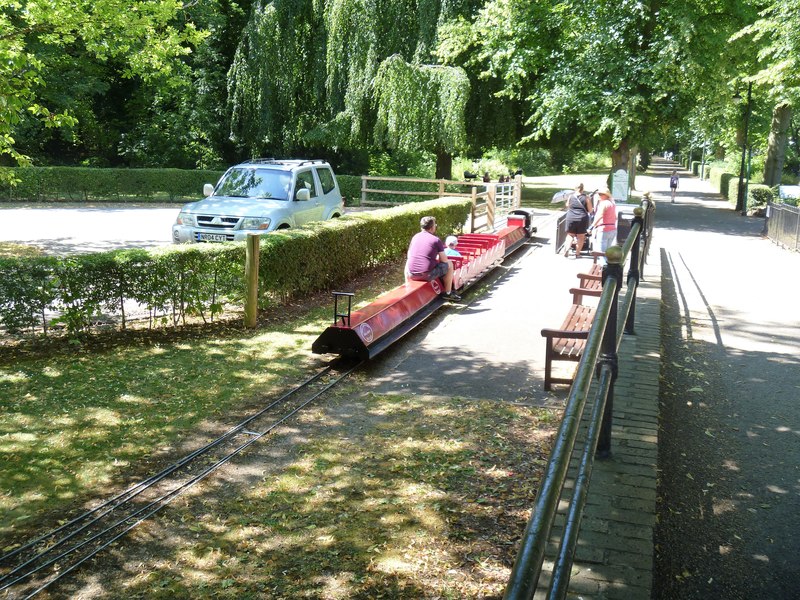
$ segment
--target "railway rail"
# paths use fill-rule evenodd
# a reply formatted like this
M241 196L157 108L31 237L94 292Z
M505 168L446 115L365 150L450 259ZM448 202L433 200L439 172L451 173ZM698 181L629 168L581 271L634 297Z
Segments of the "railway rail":
M25 543L0 557L0 591L10 598L31 598L61 580L124 536L141 523L157 514L178 497L276 429L344 379L363 363L354 361L335 360L322 370L288 391L213 440L183 457L157 473L119 493L55 529Z

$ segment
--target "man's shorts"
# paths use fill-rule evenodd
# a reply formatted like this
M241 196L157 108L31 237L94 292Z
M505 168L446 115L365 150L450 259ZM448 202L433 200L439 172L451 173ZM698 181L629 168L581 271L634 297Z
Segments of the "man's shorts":
M439 262L431 271L423 273L410 273L410 280L425 281L431 281L434 279L444 276L447 272L449 267L447 262Z

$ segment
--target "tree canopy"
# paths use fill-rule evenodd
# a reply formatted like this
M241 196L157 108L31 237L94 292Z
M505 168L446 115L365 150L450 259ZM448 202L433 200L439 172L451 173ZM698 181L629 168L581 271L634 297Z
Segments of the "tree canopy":
M753 84L753 141L766 147L770 127L787 129L800 87L800 35L794 26L800 15L800 0L219 0L185 3L174 0L74 0L67 4L38 0L0 0L0 159L9 164L24 163L26 153L43 160L108 161L134 165L208 166L255 154L278 155L389 150L428 152L444 159L457 152L479 155L490 147L549 147L557 163L576 150L604 150L624 161L623 149L708 145L733 150L741 139L742 107L733 100Z
M78 73L85 74L111 63L119 65L121 78L138 78L148 81L160 78L163 86L169 86L171 78L181 75L184 63L181 61L204 36L191 21L180 18L185 15L182 3L174 0L139 1L121 0L73 0L69 2L52 2L48 0L0 0L0 99L0 157L9 157L18 163L25 163L27 159L16 149L15 129L32 116L50 128L76 124L75 111L53 99L52 91L61 84L62 92L71 93L61 75L66 79ZM77 80L69 83L79 87L83 80ZM43 100L50 100L48 107ZM82 60L80 68L75 67Z

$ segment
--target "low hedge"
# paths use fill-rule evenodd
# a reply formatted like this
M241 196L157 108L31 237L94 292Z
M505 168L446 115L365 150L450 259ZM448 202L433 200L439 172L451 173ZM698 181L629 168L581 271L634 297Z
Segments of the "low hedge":
M338 182L341 194L344 200L346 206L360 206L361 200L361 176L351 175L337 175L336 178Z
M148 310L150 326L182 324L190 314L212 321L227 305L243 306L245 245L242 241L222 244L194 244L147 250L142 249L124 250L66 257L30 257L0 258L0 322L8 334L34 335L59 323L71 335L91 331L99 321L114 317L122 329L126 328L127 314L131 306ZM260 302L262 306L338 286L347 286L354 276L378 265L390 263L405 254L410 237L418 231L420 217L430 214L436 216L441 236L462 231L470 206L470 199L435 200L377 211L348 215L336 220L315 223L307 227L276 232L262 236L260 248Z
M709 180L718 190L723 197L728 198L729 196L730 181L736 176L719 168L712 167L709 171Z
M769 186L762 184L750 184L748 187L748 208L759 207L766 206L769 202L773 202L775 198L775 195L773 191Z
M182 201L188 198L201 199L203 183L216 183L224 172L211 170L85 168L81 167L23 167L25 168L3 168L16 182L15 186L4 182L9 178L0 178L0 201L11 202L35 201L118 201L123 199L152 200L158 195L165 196L171 201Z

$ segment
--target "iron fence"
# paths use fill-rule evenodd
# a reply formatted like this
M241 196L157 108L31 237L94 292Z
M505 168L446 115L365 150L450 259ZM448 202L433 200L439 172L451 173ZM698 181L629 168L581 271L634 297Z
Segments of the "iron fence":
M767 237L773 241L787 248L795 250L800 249L800 207L797 207L781 203L770 203L767 208L767 215L765 227Z

